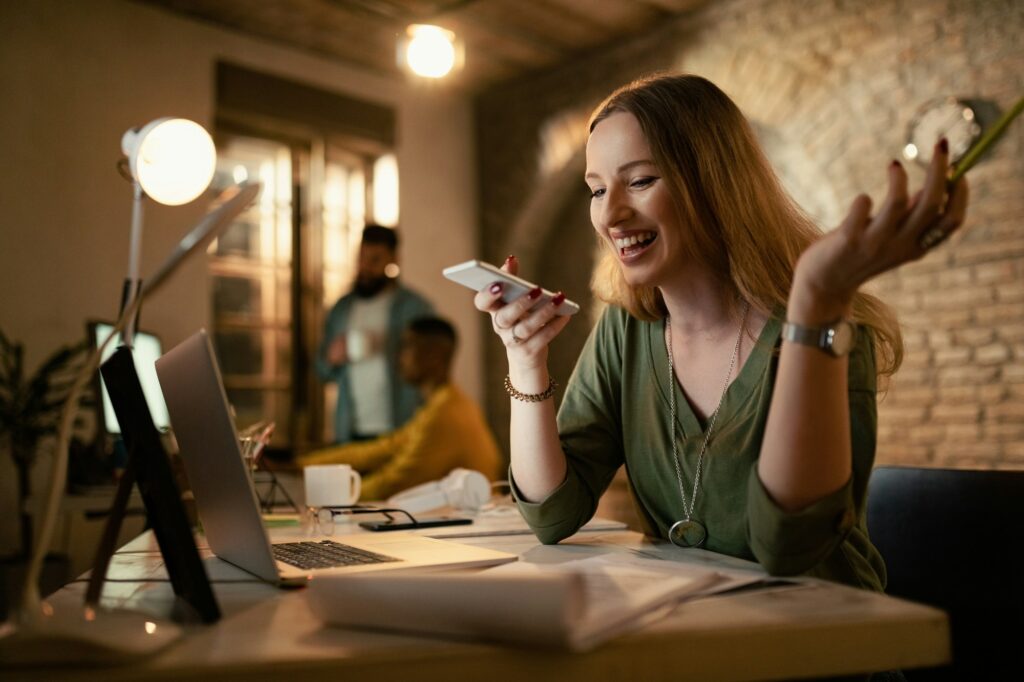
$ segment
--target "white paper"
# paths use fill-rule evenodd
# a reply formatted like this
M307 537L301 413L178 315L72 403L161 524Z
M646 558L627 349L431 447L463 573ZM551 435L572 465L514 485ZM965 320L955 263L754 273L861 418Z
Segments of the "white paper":
M387 573L320 577L311 582L307 595L313 611L327 624L439 635L454 635L513 643L563 648L580 651L587 650L620 633L640 625L664 613L682 597L704 593L722 578L715 572L664 561L609 555L558 564L514 563L476 573L456 572L422 574L412 573Z

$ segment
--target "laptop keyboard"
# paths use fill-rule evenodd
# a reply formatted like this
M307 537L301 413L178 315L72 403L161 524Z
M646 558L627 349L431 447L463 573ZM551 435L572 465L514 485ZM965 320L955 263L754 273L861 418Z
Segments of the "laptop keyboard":
M400 561L397 558L368 551L328 540L318 542L306 541L301 542L281 543L272 545L274 556L278 560L301 569L317 569L343 566L373 564Z

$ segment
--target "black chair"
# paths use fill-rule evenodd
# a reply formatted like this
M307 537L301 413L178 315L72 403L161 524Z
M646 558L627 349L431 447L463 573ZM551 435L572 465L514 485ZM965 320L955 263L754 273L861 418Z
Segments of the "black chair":
M902 467L879 467L872 472L868 492L867 523L871 540L884 557L888 572L887 594L939 607L950 614L953 662L947 667L906 671L907 680L1001 680L1024 679L1024 471L966 470Z

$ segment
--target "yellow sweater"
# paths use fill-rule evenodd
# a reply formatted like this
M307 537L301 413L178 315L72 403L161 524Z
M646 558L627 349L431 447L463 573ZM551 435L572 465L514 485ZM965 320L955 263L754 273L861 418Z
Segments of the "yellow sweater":
M315 451L299 457L299 465L343 463L350 464L362 474L361 500L382 500L396 493L418 484L442 478L453 469L459 467L480 471L492 481L503 477L505 472L496 442L476 403L455 386L448 384L437 389L407 423L397 430L369 441L351 443Z

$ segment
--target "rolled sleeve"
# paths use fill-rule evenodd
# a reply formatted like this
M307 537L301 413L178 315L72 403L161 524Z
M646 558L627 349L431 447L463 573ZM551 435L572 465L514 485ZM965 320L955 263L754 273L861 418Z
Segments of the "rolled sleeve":
M515 482L510 467L508 477L513 497L523 518L542 544L555 544L572 535L589 520L591 506L580 501L589 495L586 487L575 473L570 469L564 481L542 501L536 502L527 501Z
M779 507L763 486L755 468L751 471L748 481L748 522L749 544L756 558L771 575L794 575L807 572L831 554L847 536L856 524L857 516L853 493L852 479L837 491L796 512L788 512Z

